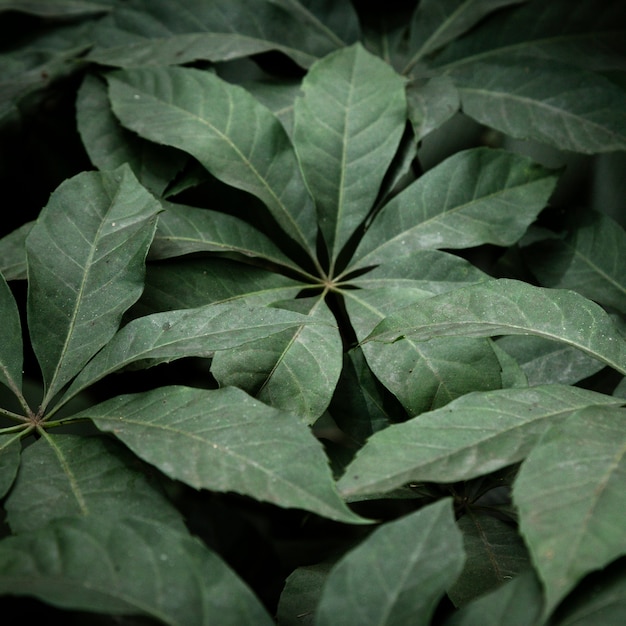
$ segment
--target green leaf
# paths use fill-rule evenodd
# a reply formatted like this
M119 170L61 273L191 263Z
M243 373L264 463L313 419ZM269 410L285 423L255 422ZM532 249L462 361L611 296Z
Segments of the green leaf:
M626 375L626 341L613 324L610 318L600 306L572 291L540 288L512 279L497 279L469 286L424 300L395 312L380 323L365 340L392 342L402 337L408 337L422 341L441 336L482 336L531 334L562 342L583 351Z
M47 18L74 18L78 16L87 16L106 12L110 11L110 6L105 2L101 3L93 2L89 0L0 0L0 12L5 11L18 11Z
M471 509L456 522L463 534L464 546L467 557L463 571L455 583L448 591L449 597L456 606L462 606L492 590L518 575L521 571L529 567L529 559L527 550L519 534L513 525L489 514ZM476 508L481 507L479 502Z
M544 240L523 249L524 259L543 286L551 287L573 289L585 296L604 305L613 307L626 315L626 256L622 253L626 248L626 233L620 225L607 215L593 211L581 211L566 222L567 234L562 238Z
M4 498L7 493L13 484L20 464L20 458L22 445L21 442L22 433L2 433L0 430L0 498Z
M470 393L455 400L442 408L423 414L374 434L359 452L338 483L341 492L346 496L387 491L410 482L452 482L466 480L492 472L524 459L550 424L563 420L576 410L590 406L615 406L621 404L621 399L578 388L558 385L548 385L531 388L518 388Z
M3 322L0 326L0 383L4 384L15 394L21 395L23 356L22 333L19 311L11 290L0 272L0 318Z
M156 227L156 216L161 206L138 182L127 165L112 172L84 172L62 183L52 195L26 240L28 264L28 316L31 341L41 367L46 385L46 393L42 406L46 405L54 396L116 332L123 314L139 297L143 287L144 261Z
M205 626L216 623L232 626L270 626L273 622L255 596L219 557L208 550L202 542L186 533L147 519L117 518L88 516L55 521L35 532L3 539L0 543L0 593L34 596L57 607L118 615L144 615L171 626Z
M265 307L250 307L226 304L210 305L201 307L158 313L133 320L123 327L82 371L72 384L63 398L64 403L81 390L105 376L139 360L147 360L146 367L189 356L210 357L215 351L228 349L305 324L328 324L297 313Z
M406 103L403 80L385 63L358 44L329 55L312 66L302 83L303 97L297 99L295 105L294 142L307 184L315 200L319 223L333 262L346 242L364 220L374 203L385 172L381 164L389 163L396 151L403 132L406 118Z
M315 422L328 407L342 370L342 341L338 330L334 325L334 317L322 298L314 297L280 303L281 307L299 312L310 318L326 321L328 326L303 325L231 350L215 353L210 370L221 386L237 386L269 405L298 415L308 424Z
M172 386L141 393L116 397L80 413L79 417L89 417L102 431L111 432L141 458L157 467L167 475L195 487L227 492L234 491L287 508L301 508L335 520L350 523L367 523L351 511L337 494L323 448L307 427L293 415L262 404L236 388L209 390ZM172 456L172 450L185 450L184 454Z
M380 527L358 546L341 559L332 569L326 581L315 619L316 626L333 626L411 624L415 626L428 625L434 609L446 590L454 581L462 569L465 557L462 545L462 537L455 524L450 500L446 499Z
M176 147L192 155L217 178L228 184L251 193L263 201L285 232L306 250L315 250L316 226L312 200L300 174L295 154L285 131L275 116L242 88L228 83L208 72L190 68L159 67L120 71L109 76L110 94L113 110L124 125L150 141Z
M112 520L112 516L140 518L155 521L183 531L185 526L180 514L159 490L158 484L136 469L131 469L131 462L137 466L136 459L116 442L102 438L47 434L23 451L18 478L5 505L8 523L15 534L31 533L57 519L80 516L107 517Z
M25 240L35 222L27 222L7 235L0 239L0 271L6 280L27 279L27 269Z
M363 267L410 254L421 249L444 248L464 248L489 243L505 246L515 243L545 206L556 183L557 175L527 158L500 150L477 148L455 154L425 174L389 202L376 217L355 252L352 267Z
M626 150L626 93L606 78L594 73L572 68L566 64L528 58L511 61L476 63L450 74L459 91L463 112L479 122L517 139L529 139L548 144L559 149L590 154Z
M441 126L455 114L457 113L460 107L460 101L458 91L450 78L446 76L436 76L426 80L413 80L407 86L407 96L408 114L417 141L422 139L431 132Z
M623 486L626 475L626 435L624 429L625 409L605 406L578 411L562 424L557 424L547 432L522 465L513 489L513 496L520 513L520 529L527 543L546 590L545 615L549 614L573 587L589 572L603 567L618 557L626 554L626 542L621 521L626 502Z

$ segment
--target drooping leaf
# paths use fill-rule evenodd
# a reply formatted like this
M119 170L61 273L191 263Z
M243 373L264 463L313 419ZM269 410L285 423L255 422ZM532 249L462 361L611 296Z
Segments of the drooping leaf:
M111 172L84 172L62 183L52 196L26 239L29 283L28 302L28 317L31 340L46 382L45 406L54 396L116 332L123 314L139 297L143 287L144 261L156 227L156 218L161 206L138 182L127 165Z
M441 408L418 416L401 424L395 424L373 435L359 452L338 483L341 492L346 496L390 490L409 482L455 482L480 476L518 462L524 458L551 424L562 421L574 411L591 406L618 406L621 399L579 388L557 385L469 393Z
M381 163L389 163L395 152L403 132L406 118L406 105L403 80L390 67L358 44L329 55L312 66L302 83L303 97L297 99L295 105L294 144L309 188L314 198L320 227L326 241L332 262L371 209L385 173Z
M609 216L598 212L588 211L581 211L566 222L567 232L563 238L543 240L523 249L525 260L542 285L549 287L573 289L585 296L604 305L613 307L626 315L626 257L623 252L626 248L626 233L622 227Z
M18 308L10 288L0 272L0 318L3 322L0 326L0 383L4 384L15 394L21 394L22 380L23 352L21 322Z
M142 393L119 396L82 412L79 416L91 418L102 431L111 432L139 456L157 467L167 475L195 487L227 492L233 491L288 508L301 508L335 520L351 523L365 523L364 519L351 512L338 495L321 445L297 417L265 405L235 387L212 390L169 386ZM172 450L184 450L184 454L172 456Z
M7 235L0 239L0 271L6 280L11 280L26 279L27 275L26 252L25 241L34 223L35 222L27 222Z
M201 541L184 532L152 520L126 517L90 516L53 521L36 532L5 538L0 542L0 593L34 596L57 607L117 615L144 615L171 626L206 626L217 623L233 626L270 626L273 622L252 592L215 553L209 551Z
M162 312L135 319L122 328L79 374L63 397L64 402L86 387L107 375L142 359L147 367L189 356L210 357L215 351L228 349L305 324L329 324L297 313L266 307L250 307L226 304L220 305L211 304L203 307Z
M211 372L221 386L235 386L246 391L268 405L299 415L307 424L312 424L328 407L342 369L342 343L339 331L334 325L334 317L322 298L313 297L280 303L281 308L297 311L308 317L328 321L328 326L303 325L231 350L216 352L211 365Z
M392 313L376 327L365 341L373 340L391 342L407 337L422 341L441 336L482 336L531 334L568 344L607 364L622 373L626 373L626 341L600 306L574 292L535 287L521 281L509 279L499 279L472 285L430 298Z
M150 482L144 473L130 467L133 457L120 445L103 438L48 434L23 451L18 478L5 505L8 523L14 534L26 534L44 527L54 519L88 516L112 518L116 516L148 519L182 531L186 528L180 514L159 490L155 482Z
M217 178L228 184L251 193L263 201L285 232L306 250L315 250L316 227L312 200L300 173L294 151L280 122L244 89L226 82L209 72L190 68L159 67L121 71L109 76L110 94L113 110L124 125L150 141L176 147L192 155Z
M450 500L446 499L380 527L358 546L349 552L333 567L326 581L315 619L316 626L381 625L401 624L428 625L433 612L448 586L452 584L462 569L465 558L461 535L455 524Z
M527 543L546 590L545 614L548 615L583 576L606 565L618 557L626 554L626 542L623 530L622 517L626 502L623 486L626 475L626 437L624 426L626 411L622 408L605 406L590 408L578 411L563 423L556 425L547 432L522 465L513 489L513 496L520 513L520 529Z
M556 182L556 173L546 169L527 158L501 150L477 148L455 154L425 174L388 203L375 218L354 254L353 267L363 267L410 254L417 250L439 248L463 248L489 243L508 246L516 242L546 204Z

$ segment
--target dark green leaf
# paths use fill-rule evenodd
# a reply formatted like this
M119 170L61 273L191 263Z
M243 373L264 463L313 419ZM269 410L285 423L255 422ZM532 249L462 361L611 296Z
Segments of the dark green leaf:
M408 114L417 140L421 140L431 132L441 126L460 109L460 100L458 91L450 78L446 76L436 76L426 80L415 80L408 84L407 91Z
M0 499L4 497L11 487L16 476L20 464L21 442L22 433L2 433L0 430Z
M22 334L20 318L18 308L10 288L0 272L0 318L3 322L0 326L0 383L5 384L15 395L21 395L23 356Z
M7 235L0 239L0 271L4 276L6 280L27 279L27 274L26 251L25 240L35 222L27 222Z
M110 2L104 2L100 3L87 0L0 0L0 12L5 11L18 11L47 18L73 18L79 16L86 16L108 12L110 9Z

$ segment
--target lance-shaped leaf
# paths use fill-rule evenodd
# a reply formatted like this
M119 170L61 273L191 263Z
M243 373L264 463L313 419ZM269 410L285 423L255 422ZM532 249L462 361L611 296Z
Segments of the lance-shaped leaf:
M139 456L172 478L183 481L194 487L226 492L233 491L287 508L302 508L328 518L349 523L365 523L364 519L353 513L338 495L323 448L307 427L294 415L269 407L236 388L210 390L170 386L147 392L117 397L82 412L78 416L91 418L101 430L113 433ZM183 450L185 454L172 454L173 450Z
M403 80L385 63L358 44L330 55L315 64L302 82L304 96L295 101L294 143L305 177L315 201L320 226L333 262L343 246L372 208L385 172L384 165L390 162L398 146L406 122L406 105Z
M159 67L120 71L109 77L111 102L114 112L125 126L151 141L176 147L191 154L216 177L226 183L249 192L264 202L276 220L289 236L307 250L314 250L317 231L312 200L300 173L295 153L283 127L276 117L242 88L228 83L209 72L190 68Z
M450 499L445 499L380 527L358 546L342 558L332 569L326 581L315 619L316 626L331 626L411 624L417 626L427 626L440 599L461 571L465 558L460 531L456 527Z
M201 541L185 532L151 520L125 517L89 516L54 521L35 532L6 538L0 542L0 593L33 596L60 608L118 615L143 615L171 626L206 626L217 623L232 626L270 626L273 622L252 592L217 555L207 549Z
M16 394L21 394L23 357L22 334L19 311L11 290L0 272L0 318L2 322L0 329L0 383L5 385Z
M458 91L450 78L446 76L436 76L426 80L417 80L410 82L407 86L407 97L408 115L412 125L416 141L423 139L428 134L442 125L460 109L460 101Z
M158 484L137 469L136 459L118 443L104 438L47 434L23 451L19 474L6 504L7 520L14 534L29 533L45 526L54 519L90 515L95 517L108 516L143 518L165 524L172 528L185 529L182 517L159 489ZM136 464L131 470L131 463Z
M146 255L156 227L156 215L161 209L159 203L140 185L127 165L111 172L85 172L61 184L52 195L26 240L29 284L28 301L28 317L31 340L46 383L45 405L116 332L123 314L139 297L142 291Z
M390 490L412 481L453 482L470 479L505 467L523 459L550 425L565 418L576 410L590 406L618 406L623 400L591 391L568 386L548 385L531 388L519 388L470 393L437 410L422 414L404 423L393 425L373 435L359 452L338 483L341 491L347 496Z
M306 423L311 424L325 411L330 402L342 369L342 339L334 323L334 317L322 298L316 297L280 303L281 308L297 311L310 318L327 321L327 326L303 325L229 351L220 351L214 356L211 366L211 372L221 386L235 386L246 391L271 406L299 415Z
M507 247L516 242L545 206L556 184L557 175L527 158L501 150L478 148L461 152L452 156L422 176L393 199L381 210L364 236L354 255L353 268L380 263L390 258L402 257L422 249L445 248L464 248L489 243Z
M5 236L0 241L0 271L6 280L27 279L27 274L26 253L25 240L35 221L24 224Z
M47 18L73 18L108 12L112 9L108 4L104 3L94 2L87 0L0 0L0 11L18 11Z
M81 390L107 375L141 359L146 367L188 356L210 357L215 351L231 348L305 324L321 324L327 327L328 323L298 313L265 307L250 307L226 304L220 305L212 304L202 307L157 313L136 319L124 326L100 352L86 366L72 384L63 398L65 402Z
M499 279L473 285L430 298L392 313L375 328L365 341L373 340L391 342L403 337L424 340L442 336L536 335L571 345L626 375L626 341L603 308L573 291L539 288L513 279Z
M4 497L11 487L16 476L20 463L20 458L22 445L21 442L22 433L2 433L0 430L0 497Z
M604 77L591 72L571 68L568 64L528 58L507 62L477 63L449 74L459 90L463 112L482 123L517 139L532 139L560 149L590 154L622 150L626 149L626 92Z
M520 527L546 589L545 613L549 614L566 594L589 572L603 567L626 552L626 537L623 526L623 513L626 507L626 496L623 487L626 476L626 435L624 427L626 412L623 408L595 407L577 412L565 422L550 429L531 452L522 467L514 485L513 496L520 513Z
M608 216L598 212L582 211L567 223L568 232L564 238L544 240L523 249L525 260L543 286L573 289L588 297L604 305L613 307L622 313L626 313L626 233L620 225Z
M299 271L298 267L267 237L245 221L233 216L215 211L182 205L163 201L164 212L160 214L157 230L150 251L150 259L160 259L198 252L208 251L221 252L234 252L250 257L257 257L276 265Z

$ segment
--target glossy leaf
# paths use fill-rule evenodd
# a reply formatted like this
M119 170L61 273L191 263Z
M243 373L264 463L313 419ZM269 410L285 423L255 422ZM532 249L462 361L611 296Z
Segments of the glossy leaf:
M309 318L327 321L327 325L303 325L231 350L217 352L212 361L211 372L221 386L235 386L246 391L266 404L299 415L306 423L311 424L326 411L338 381L342 366L342 341L338 330L334 325L334 317L322 298L316 297L280 303L281 307L299 312Z
M378 324L366 340L393 342L404 336L422 341L441 336L482 336L530 334L565 343L585 352L622 373L626 373L626 341L601 307L574 292L563 290L538 288L523 282L510 279L499 279L473 285L430 298L397 311Z
M439 600L461 571L465 557L460 533L455 524L450 500L443 500L409 515L381 526L357 547L346 554L332 569L326 581L315 619L316 626L371 625L412 624L416 626L427 625Z
M618 557L626 554L626 545L621 518L626 502L623 487L626 471L626 436L623 429L626 412L623 408L596 407L578 411L567 420L548 431L523 464L514 486L513 496L520 513L520 527L546 589L546 602L545 613L549 614L582 577L594 570L602 568Z
M403 80L389 66L357 44L329 55L311 67L302 83L303 97L297 99L295 105L294 142L307 184L315 200L319 224L333 262L343 246L368 214L375 200L385 172L379 163L389 163L397 148L404 129L406 110Z
M6 386L15 393L21 393L22 379L23 351L21 323L17 305L10 288L0 272L0 318L3 322L0 326L0 382Z
M167 475L195 487L221 491L233 491L288 508L301 508L335 520L351 523L365 523L364 519L351 512L337 493L323 449L307 427L295 416L262 404L236 388L206 390L187 387L161 387L153 391L116 397L81 413L81 417L89 417L102 431L111 432L139 456L157 467ZM172 450L185 450L184 454L172 456Z
M111 172L85 172L63 183L52 195L26 240L29 284L28 303L28 318L31 341L41 367L46 385L45 406L54 396L116 332L123 314L139 297L143 287L144 261L156 227L156 218L161 206L138 182L127 165Z
M0 593L34 596L57 607L118 615L143 615L172 626L207 626L213 623L256 626L274 623L255 596L217 555L209 551L202 542L186 533L154 521L119 516L113 524L110 516L90 517L56 520L36 532L5 538L0 543Z
M621 399L570 386L548 385L531 388L521 388L469 393L439 409L423 414L374 434L357 454L338 484L344 496L387 491L410 482L457 482L486 474L523 460L550 425L563 420L576 410L590 406L618 406Z
M439 248L464 248L488 243L507 246L517 241L544 207L556 184L556 174L540 166L527 158L500 150L477 148L455 154L425 174L388 203L375 218L355 252L353 266L362 267L411 254L417 250Z
M109 76L110 94L113 110L125 126L151 141L176 147L189 153L221 181L254 194L266 204L273 216L290 237L306 249L314 251L317 229L314 219L313 203L300 174L295 154L281 124L271 113L242 88L228 83L208 72L190 68L159 67L121 71Z

